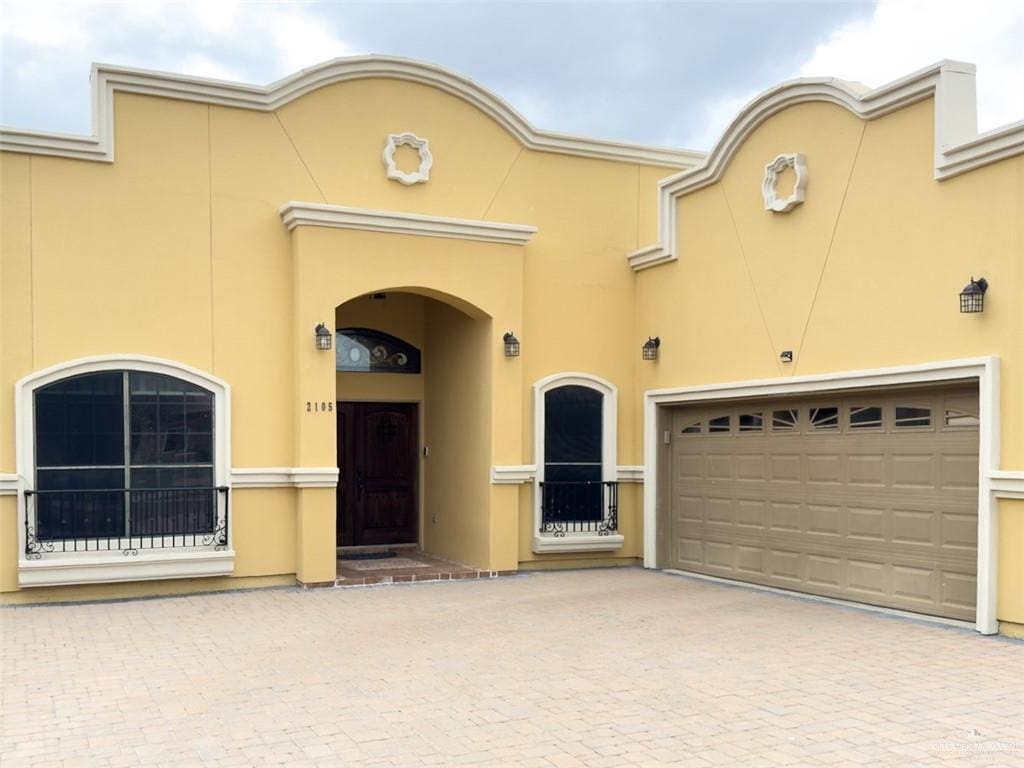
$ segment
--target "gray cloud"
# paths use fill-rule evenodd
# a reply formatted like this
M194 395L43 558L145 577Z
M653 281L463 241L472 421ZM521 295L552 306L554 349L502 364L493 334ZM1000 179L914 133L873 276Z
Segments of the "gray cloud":
M0 122L19 127L82 133L89 129L87 77L89 62L95 60L268 83L312 62L303 58L376 52L422 59L454 69L497 92L536 125L548 129L609 138L705 149L725 124L717 106L794 76L832 31L848 21L870 17L874 5L862 2L742 3L357 3L181 5L136 6L112 3L97 6L43 5L4 2L9 23L0 53ZM38 15L44 13L53 29L41 30Z

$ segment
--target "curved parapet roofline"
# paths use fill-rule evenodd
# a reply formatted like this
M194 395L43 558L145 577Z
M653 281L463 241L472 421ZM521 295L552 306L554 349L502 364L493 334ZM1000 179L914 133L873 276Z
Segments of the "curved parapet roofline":
M977 114L974 64L944 60L875 89L859 84L833 78L804 78L788 81L759 94L740 111L701 164L659 181L659 242L629 253L626 260L637 271L677 260L675 252L677 228L675 202L678 198L716 182L721 178L738 149L758 126L779 111L803 102L829 102L845 108L862 119L871 120L929 98L935 98L934 179L943 180L993 162L1024 153L1024 120L981 134L977 134Z
M92 87L93 135L86 136L6 128L0 129L0 150L112 162L114 157L113 114L113 92L134 93L260 111L272 111L312 91L335 83L366 78L389 78L425 84L462 98L492 118L529 149L615 161L678 168L692 167L704 160L704 153L690 150L650 146L582 137L538 129L499 96L470 79L438 66L399 57L371 55L334 59L304 70L266 86L259 86L104 64L93 64L91 77Z

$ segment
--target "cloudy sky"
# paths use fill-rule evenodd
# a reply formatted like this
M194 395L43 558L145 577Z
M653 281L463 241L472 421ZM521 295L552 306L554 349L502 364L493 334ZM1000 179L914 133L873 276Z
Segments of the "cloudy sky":
M890 0L846 2L499 2L391 3L148 0L51 2L47 0L0 0L0 123L7 126L76 133L90 133L88 76L91 62L98 61L260 84L265 84L320 61L344 55L383 53L411 57L447 66L496 91L538 127L607 138L708 150L738 109L756 93L785 79L828 74L877 86L946 57L978 64L979 120L982 130L1024 118L1024 2L1020 0Z

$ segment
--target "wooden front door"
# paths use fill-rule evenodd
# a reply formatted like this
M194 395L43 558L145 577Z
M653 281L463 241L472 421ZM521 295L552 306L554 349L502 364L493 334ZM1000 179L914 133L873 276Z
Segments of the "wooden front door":
M339 403L338 408L337 450L340 472L337 499L337 545L348 546L416 543L417 539L417 480L418 424L417 405L412 403Z

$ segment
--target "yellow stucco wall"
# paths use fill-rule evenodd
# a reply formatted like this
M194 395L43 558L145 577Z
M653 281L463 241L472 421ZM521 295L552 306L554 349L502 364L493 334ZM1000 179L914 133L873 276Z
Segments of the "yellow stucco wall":
M998 618L1003 621L1018 624L1024 631L1024 566L1021 562L1024 551L1024 499L1001 499L998 505L999 546L998 551L999 572L998 577Z
M642 464L642 393L654 388L850 370L992 354L1002 362L1002 469L1024 468L1024 309L1016 298L1024 294L1024 157L1005 160L940 183L932 179L933 108L927 100L867 123L832 103L803 103L771 116L744 140L720 181L677 200L679 261L633 275L624 254L657 239L657 181L672 169L531 151L468 101L424 84L367 78L325 86L267 113L118 93L115 97L116 162L108 164L0 153L0 473L15 472L14 381L45 366L89 355L131 352L171 359L219 376L232 386L232 462L234 467L335 467L335 416L304 412L305 400L412 400L423 404L422 527L423 544L441 554L492 569L631 563L642 555L642 484L620 486L620 528L626 543L618 552L539 556L532 553L533 486L490 485L490 466L534 463L532 383L552 373L578 371L606 378L618 388L618 464ZM235 578L334 578L332 489L236 489L233 499ZM289 234L277 209L290 200L524 224L539 228L526 246L301 226ZM332 355L313 350L312 328L332 318L337 325L378 327L424 350L421 376L335 374ZM785 216L765 213L759 192L765 163L781 152L804 152L811 173L806 202ZM428 137L435 160L429 183L407 187L385 179L380 154L386 134L403 131ZM1024 623L1017 587L1024 571L1016 502L1001 502L999 618ZM17 589L16 503L0 499L0 590ZM960 316L954 296L973 273L992 283L983 315ZM642 363L638 349L649 334L663 338L659 362ZM509 329L523 342L521 358L504 359L499 339ZM376 290L389 292L385 303L359 298ZM783 348L796 353L791 366L777 360Z

